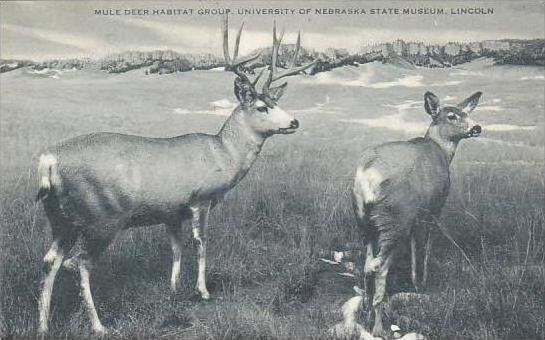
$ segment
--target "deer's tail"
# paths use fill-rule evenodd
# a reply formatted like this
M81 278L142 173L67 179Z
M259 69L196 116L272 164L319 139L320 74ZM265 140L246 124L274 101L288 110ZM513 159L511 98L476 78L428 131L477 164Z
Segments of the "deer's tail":
M39 184L39 188L38 192L36 196L36 202L48 196L52 192L60 187L60 179L57 166L58 162L57 157L54 155L49 153L47 154L42 154L40 157L38 167Z

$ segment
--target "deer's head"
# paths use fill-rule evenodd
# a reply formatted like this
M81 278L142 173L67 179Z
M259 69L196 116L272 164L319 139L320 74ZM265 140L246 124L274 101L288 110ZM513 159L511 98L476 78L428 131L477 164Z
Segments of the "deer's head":
M470 113L475 109L482 94L481 92L477 92L455 106L447 106L441 107L437 96L430 92L426 92L424 96L425 106L426 111L432 118L432 123L430 127L438 130L437 132L442 138L452 142L457 142L464 138L475 137L479 136L481 132L481 126L474 123L469 117Z
M223 47L227 70L234 72L237 76L234 82L234 93L240 104L236 111L241 117L245 124L257 133L265 136L275 134L287 134L294 133L299 126L298 120L291 114L281 109L277 103L287 87L286 82L278 86L272 86L273 82L285 77L297 74L315 64L316 61L295 68L300 47L300 34L298 38L290 68L278 73L277 68L279 47L283 36L277 37L276 32L276 23L273 27L273 44L271 62L268 75L259 93L256 86L265 69L261 70L255 79L251 80L248 76L244 65L253 61L260 57L261 53L237 60L239 46L243 25L239 29L236 39L233 59L230 55L228 43L228 17L224 17L223 31Z

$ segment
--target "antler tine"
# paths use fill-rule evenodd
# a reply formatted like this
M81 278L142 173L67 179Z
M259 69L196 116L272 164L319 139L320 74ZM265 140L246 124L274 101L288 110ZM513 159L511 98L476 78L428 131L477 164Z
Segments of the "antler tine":
M259 73L252 83L252 86L256 87L255 86L258 82L260 78L263 74L265 70L265 68L263 68Z
M276 21L273 21L273 45L271 53L271 60L270 69L267 80L266 81L263 86L263 93L265 94L269 93L269 88L273 80L274 73L276 72L277 60L280 43L280 42L283 37L283 31L280 38L281 39L277 39L276 32Z
M228 34L228 15L225 15L225 16L223 20L223 47L224 57L226 64L226 68L229 68L231 65L231 60L229 51Z
M239 48L239 47L242 31L244 26L244 22L243 21L238 32L236 39L234 53L233 59L235 62L238 56Z
M273 74L276 73L277 70L278 56L281 44L284 34L284 29L282 29L282 30L279 37L276 37L276 26L275 24L273 38L275 42L275 46L274 57L275 61L276 62L272 63L273 67Z
M300 52L300 43L301 39L300 30L298 33L294 54L291 65L290 69L275 76L274 76L272 81L275 81L285 77L297 74L302 71L314 65L317 61L317 59L305 65L299 67L293 68L296 65L299 52Z
M317 59L315 60L299 67L293 68L281 73L274 77L273 77L272 81L276 81L280 79L288 76L295 75L301 72L306 69L311 67L316 64L318 60Z
M244 21L241 25L237 34L235 42L234 54L231 60L229 49L228 19L228 15L225 15L223 22L223 48L224 56L226 64L226 70L232 71L239 77L248 83L252 84L252 82L244 72L238 67L244 64L253 61L261 56L261 52L258 53L252 56L245 57L239 60L237 60L239 49L241 36L244 25Z
M279 39L277 39L276 34L276 24L274 21L273 28L273 45L272 58L269 76L263 87L263 91L266 95L269 91L269 88L272 83L273 82L285 77L298 74L304 70L311 67L317 63L317 59L311 62L301 66L293 68L296 65L298 56L300 51L300 42L301 40L299 31L298 35L293 58L291 63L290 68L283 72L277 74L277 59L280 45L283 35L283 31Z
M292 68L296 66L298 56L300 49L300 41L301 37L300 30L298 33L296 45L291 65L290 64L290 68Z
M273 47L271 53L271 63L270 68L269 79L272 79L273 74L276 69L277 58L278 50L276 31L276 21L273 21Z

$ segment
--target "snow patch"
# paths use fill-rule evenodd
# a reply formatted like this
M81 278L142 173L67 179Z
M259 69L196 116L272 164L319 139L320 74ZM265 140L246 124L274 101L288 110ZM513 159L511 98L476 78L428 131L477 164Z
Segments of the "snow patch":
M191 110L183 108L174 108L173 113L182 115L193 114L202 114L222 116L230 116L233 111L237 106L237 104L232 102L228 98L223 98L218 100L210 102L209 105L213 108L210 110Z
M395 114L374 118L341 119L340 121L343 122L363 124L372 128L380 128L404 132L412 134L422 134L428 129L428 124L423 122L408 121L405 118L409 111L413 111L421 106L421 102L409 100L400 104L394 105L386 104L383 106L395 108L398 112Z
M191 111L186 109L180 108L177 108L173 109L173 111L175 114L180 114L182 115L194 113Z
M222 67L217 67L209 69L208 71L218 72L222 72L225 71L225 67L221 66Z
M477 107L479 111L488 111L497 112L504 111L504 108L500 106L494 105L482 105Z
M223 98L212 102L209 103L215 108L232 108L236 107L236 104L232 102L228 99L227 98Z
M534 76L524 76L519 79L521 80L544 80L545 78L545 76L543 75L538 75Z
M295 114L306 113L306 112L319 113L331 113L335 111L325 109L325 106L330 103L330 98L327 94L326 96L323 103L318 103L314 106L306 108L294 110L290 110Z
M531 131L536 129L538 127L534 126L525 126L509 124L491 124L485 126L484 129L491 131L505 132L508 131Z
M347 79L347 77L343 75L339 75L332 72L325 72L315 75L313 79L305 79L304 82L311 84L317 84L336 85L356 87L365 87L375 89L386 89L394 87L401 87L412 88L432 86L452 86L461 84L463 81L455 80L451 80L435 83L424 83L424 76L418 74L416 75L411 75L405 74L391 81L372 81L372 79L377 78L374 71L370 69L364 73L359 74L356 79Z

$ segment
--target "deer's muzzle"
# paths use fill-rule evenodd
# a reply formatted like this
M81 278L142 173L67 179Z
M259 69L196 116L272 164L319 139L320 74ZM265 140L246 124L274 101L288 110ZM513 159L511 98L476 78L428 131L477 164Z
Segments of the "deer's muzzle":
M299 126L299 123L297 119L293 119L290 123L290 126L287 128L281 128L277 131L282 134L291 134L295 132Z
M470 129L469 134L471 137L475 137L479 136L482 131L482 129L480 125L475 125Z

